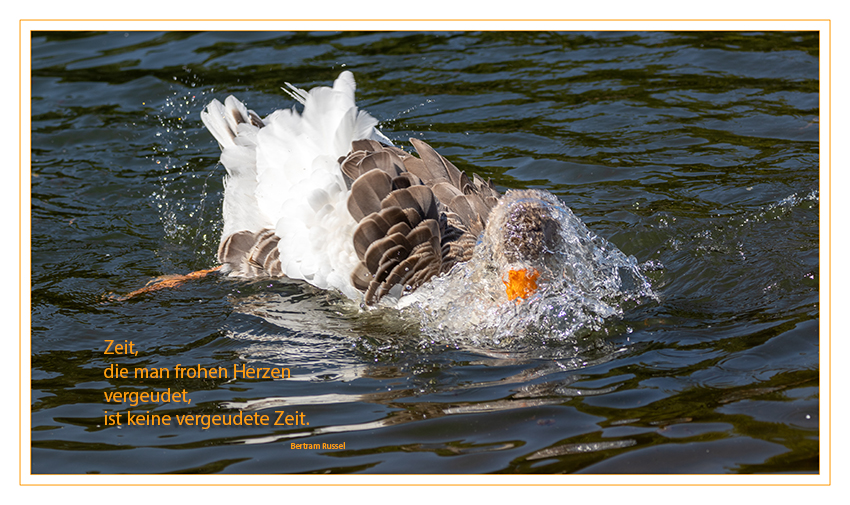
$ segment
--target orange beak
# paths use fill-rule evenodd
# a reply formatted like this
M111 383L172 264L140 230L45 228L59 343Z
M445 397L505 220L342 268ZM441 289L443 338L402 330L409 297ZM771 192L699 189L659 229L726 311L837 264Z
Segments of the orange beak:
M521 269L517 270L510 270L508 273L508 279L503 281L506 287L506 292L509 299L514 301L518 298L526 298L532 294L537 290L537 280L540 274L536 269L526 270L528 269Z

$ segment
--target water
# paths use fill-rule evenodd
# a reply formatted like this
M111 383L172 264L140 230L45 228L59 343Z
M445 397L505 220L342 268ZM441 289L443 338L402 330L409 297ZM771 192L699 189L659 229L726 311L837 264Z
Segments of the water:
M805 473L819 472L819 280L818 33L597 32L593 33L262 33L34 32L32 39L32 473L364 473L380 474L537 473ZM217 165L218 147L200 123L199 112L210 99L235 94L262 115L294 103L281 88L285 80L303 88L329 84L345 68L358 78L358 103L381 121L381 130L399 146L414 136L431 144L463 170L492 178L499 189L544 189L558 196L600 241L648 281L652 296L605 298L609 311L579 328L500 326L498 334L443 331L439 314L423 319L393 310L366 311L304 284L277 281L239 282L215 276L119 303L107 296L132 292L154 277L213 267L221 228L222 167ZM304 415L280 426L109 426L104 413L171 415L278 415ZM109 366L173 370L177 366L287 368L289 379L207 378L116 379L103 376ZM104 391L161 391L185 389L192 403L107 404ZM137 355L105 355L106 340L133 342ZM295 449L292 444L344 444L346 449ZM540 303L538 322L558 317Z

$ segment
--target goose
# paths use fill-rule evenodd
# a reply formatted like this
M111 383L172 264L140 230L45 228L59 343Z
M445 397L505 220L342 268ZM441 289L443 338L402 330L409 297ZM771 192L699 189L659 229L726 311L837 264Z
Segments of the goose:
M221 162L225 168L222 235L218 255L221 274L241 278L273 277L301 280L324 290L334 290L369 307L385 297L400 298L473 257L476 245L484 239L493 247L508 299L525 298L536 289L540 271L533 264L556 244L558 221L546 211L554 196L538 190L498 192L493 183L475 174L470 178L428 144L415 138L409 139L418 157L396 146L377 129L378 120L355 105L355 80L351 71L343 71L331 87L320 86L306 91L286 83L289 95L304 107L300 113L296 108L278 110L263 118L231 95L223 103L212 99L200 117L221 148Z
M508 307L534 297L542 286L554 286L559 305L571 300L602 317L618 311L602 300L623 285L623 274L642 293L652 293L632 258L625 255L589 230L557 197L544 190L508 190L502 195L491 181L474 174L471 178L424 141L410 138L415 155L396 146L377 128L378 120L355 105L355 80L351 71L343 71L331 86L321 86L305 91L287 83L284 90L303 107L277 110L263 118L231 95L222 103L214 98L201 113L201 120L221 147L220 161L226 170L222 208L223 228L217 255L220 266L186 275L161 278L127 295L124 299L215 273L243 279L275 278L301 280L323 290L334 291L366 308L384 304L402 308L417 300L416 295L431 289L434 298L449 311L460 310L460 319L471 317L468 307L488 298L476 319L482 321L492 316L491 304ZM458 272L467 284L448 287L440 282Z

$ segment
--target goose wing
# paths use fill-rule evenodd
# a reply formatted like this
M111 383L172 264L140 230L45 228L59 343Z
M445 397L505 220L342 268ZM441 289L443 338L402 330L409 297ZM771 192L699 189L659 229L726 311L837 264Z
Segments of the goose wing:
M373 140L360 140L352 143L352 151L340 160L340 168L350 186L348 210L357 223L353 237L355 251L360 261L351 276L353 286L365 294L365 302L371 305L400 285L402 291L412 291L436 275L450 270L456 263L471 259L475 243L485 228L490 211L498 201L499 195L492 184L476 176L472 180L427 144L416 139L410 139L419 154L418 158L398 148Z

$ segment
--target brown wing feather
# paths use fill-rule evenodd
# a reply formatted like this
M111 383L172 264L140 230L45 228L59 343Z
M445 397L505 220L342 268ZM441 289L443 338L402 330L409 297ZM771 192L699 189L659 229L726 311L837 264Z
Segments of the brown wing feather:
M255 233L245 230L234 233L222 240L218 252L219 261L224 267L224 271L232 276L245 277L254 277L269 276L276 277L282 275L282 268L280 263L278 246L279 240L272 229L265 229Z
M359 176L352 185L351 192L347 203L349 211L353 218L358 222L367 216L380 210L382 202L387 195L392 191L392 179L387 173L379 169L374 169Z
M488 215L500 196L491 183L475 175L472 180L425 142L410 139L420 157L413 156L400 149L371 140L360 140L352 143L352 151L340 160L341 171L353 181L347 208L358 224L353 237L354 247L360 262L351 276L352 284L365 294L365 303L373 304L400 284L405 292L416 289L434 276L447 271L458 262L471 259L475 243L486 225Z

